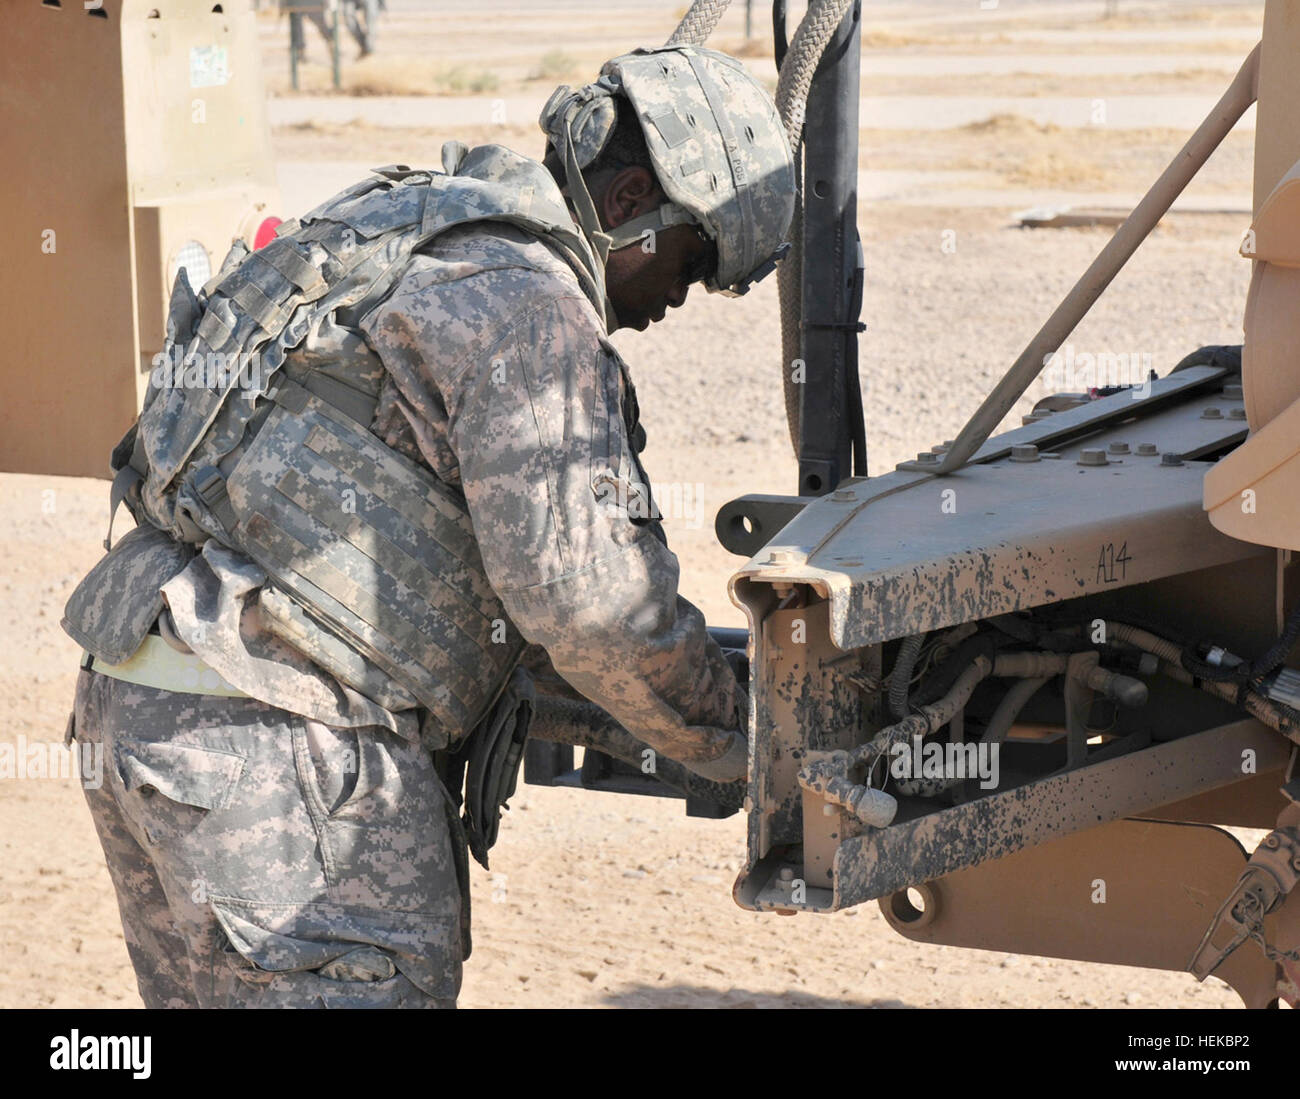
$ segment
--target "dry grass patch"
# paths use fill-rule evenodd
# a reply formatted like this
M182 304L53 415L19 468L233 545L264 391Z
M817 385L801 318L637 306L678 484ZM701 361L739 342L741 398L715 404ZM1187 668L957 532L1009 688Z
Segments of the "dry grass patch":
M1154 25L1173 23L1194 23L1198 25L1262 25L1264 6L1209 5L1187 6L1175 4L1130 9L1126 6L1115 15L1098 20L1100 27L1117 29L1138 28L1148 28Z
M561 50L556 49L543 54L538 63L528 74L528 81L543 80L557 84L573 79L581 70L577 59Z
M467 145L503 144L525 155L541 157L542 136L534 124L494 125L450 125L443 127L397 128L372 126L360 118L344 124L313 120L272 128L273 152L278 160L304 161L371 160L376 164L396 162L423 167L440 167L442 145L449 140L463 140Z
M497 91L501 86L500 76L493 70L460 65L437 65L425 59L408 56L378 54L362 60L342 64L341 89L333 89L329 65L305 64L299 68L300 93L365 97L384 96L417 96L486 94ZM274 94L293 94L288 87L287 73L268 81Z
M774 43L771 38L760 35L756 35L748 39L733 39L714 47L732 56L747 59L765 59L772 60L774 56Z
M1099 127L1064 127L1014 114L1002 114L950 129L904 131L872 128L860 131L861 164L865 169L978 172L991 175L1003 186L1020 189L1145 191L1186 141L1189 132L1168 128L1126 129ZM1198 189L1226 193L1248 190L1253 152L1253 133L1232 133L1192 186Z
M871 73L868 58L862 80L863 95L877 96L902 95L1033 97L1066 97L1083 98L1115 95L1168 93L1191 94L1218 94L1228 85L1235 70L1192 68L1163 73L1138 72L1115 74L1062 74L1047 72L1026 72L968 75L904 75Z

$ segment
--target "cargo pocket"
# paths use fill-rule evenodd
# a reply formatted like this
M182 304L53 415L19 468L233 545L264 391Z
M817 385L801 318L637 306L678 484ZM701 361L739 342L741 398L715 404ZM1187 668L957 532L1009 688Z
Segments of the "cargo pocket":
M246 760L237 754L204 747L163 742L154 742L122 738L115 743L119 773L126 791L151 788L173 801L206 810L221 809L229 805Z
M126 796L124 808L144 832L151 845L191 832L201 824L210 811L224 809L230 804L246 763L245 758L235 753L198 746L120 738L114 744L116 767Z
M219 960L225 969L220 1006L273 1007L379 1008L453 1006L460 984L460 963L441 924L416 913L378 913L334 905L269 905L232 898L212 898L211 908L226 938Z

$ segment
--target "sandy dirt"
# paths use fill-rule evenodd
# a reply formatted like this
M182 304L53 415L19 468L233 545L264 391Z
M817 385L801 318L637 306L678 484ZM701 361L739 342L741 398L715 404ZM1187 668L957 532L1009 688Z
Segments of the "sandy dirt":
M1059 1007L1238 1006L1237 996L1214 978L1202 986L1182 974L914 945L893 934L873 904L826 917L757 915L736 908L729 891L745 855L742 817L720 822L686 819L680 802L525 787L506 816L490 875L474 868L475 951L465 973L462 1006L868 1006ZM1164 132L1082 137L1072 170L1060 159L1080 135L1006 121L963 134L913 143L898 133L881 157L923 175L975 171L1004 201L930 206L900 200L863 204L861 219L868 268L861 357L871 464L876 473L952 435L1108 237L1106 230L1028 231L1013 227L1012 212L1034 204L1045 186L1139 192L1177 142ZM682 589L717 626L744 624L725 589L738 561L715 544L711 518L723 502L744 492L791 492L795 479L777 376L779 345L775 279L736 301L696 294L659 329L615 337L633 368L649 437L645 461L660 494L698 486L702 506L670 517L666 530L682 564ZM98 1007L139 1004L109 881L80 790L72 780L0 781L0 1006ZM63 734L79 651L57 626L63 605L79 578L98 558L107 518L107 485L93 480L2 475L0 506L8 520L0 537L0 738L50 742ZM1077 350L1148 353L1161 373L1200 344L1239 342L1249 267L1236 253L1245 215L1175 215L1166 221L1071 339ZM631 42L666 37L677 6L616 4L598 24L581 18L576 5L555 3L470 17L448 4L395 1L379 47L407 67L425 63L498 73L498 91L526 88L544 53L561 48L582 71ZM1258 9L1235 6L1203 22L1133 15L1109 31L1095 21L1101 5L1040 5L1028 23L1025 5L1011 4L1000 23L975 23L954 5L931 4L877 32L897 35L895 50L940 55L961 39L963 54L1015 50L1126 51L1163 56L1188 46L1178 32L1197 28L1196 52L1219 56L1227 73L1258 24ZM425 127L377 136L372 129L325 124L276 130L280 159L433 162L445 137L500 140L535 153L537 136L524 124L489 133L458 133L455 117L433 117ZM1214 191L1231 208L1249 209L1249 137L1234 138L1213 167ZM287 29L271 16L262 23L269 84L283 88ZM1147 92L1202 90L1202 65L1189 74L1165 73ZM962 97L962 80L944 89L932 64L916 93ZM999 93L1032 96L1033 75L1003 76ZM730 14L720 38L740 42L739 14ZM1042 392L1035 390L1012 415L1015 421ZM319 71L320 41L309 39Z

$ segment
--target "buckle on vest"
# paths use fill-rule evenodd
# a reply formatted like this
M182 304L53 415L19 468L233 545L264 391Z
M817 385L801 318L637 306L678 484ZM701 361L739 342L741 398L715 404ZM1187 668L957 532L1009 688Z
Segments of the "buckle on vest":
M238 521L228 496L226 478L217 467L209 465L200 468L194 475L191 482L192 488L228 535L232 533ZM191 522L182 509L177 509L177 519ZM196 541L204 541L208 536L207 531L201 531L202 537Z
M196 472L193 483L195 490L207 506L212 507L226 496L226 485L225 478L215 466L204 466Z

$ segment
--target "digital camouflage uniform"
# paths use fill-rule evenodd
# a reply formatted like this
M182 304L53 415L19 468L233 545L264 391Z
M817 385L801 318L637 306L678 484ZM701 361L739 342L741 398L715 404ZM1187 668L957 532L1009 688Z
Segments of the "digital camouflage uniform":
M126 939L146 1006L452 1006L469 946L467 862L459 818L429 754L448 738L406 688L371 667L345 683L268 625L268 573L249 556L213 537L196 547L146 522L125 536L75 593L63 624L104 665L127 658L166 602L164 622L205 665L195 686L175 692L82 670L73 721L77 740L104 743L106 782L86 794L118 894ZM634 444L637 405L627 369L606 337L603 295L561 249L514 224L480 221L444 231L412 255L395 287L355 325L379 365L371 435L463 496L486 578L514 628L569 683L648 745L708 777L744 775L744 694L697 609L677 593L679 569L658 522L620 504L650 493ZM502 177L562 210L564 201L546 170L497 146L475 151ZM314 329L295 354L309 358Z

